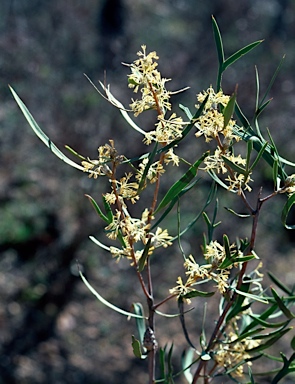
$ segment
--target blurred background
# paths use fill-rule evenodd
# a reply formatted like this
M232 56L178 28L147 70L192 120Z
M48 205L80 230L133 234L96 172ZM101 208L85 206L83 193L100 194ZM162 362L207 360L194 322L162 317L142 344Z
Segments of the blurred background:
M223 89L230 94L238 83L238 100L247 117L252 120L255 104L255 64L259 69L262 95L282 57L286 54L283 67L270 93L273 100L261 119L262 130L269 128L283 155L294 161L294 121L295 3L291 0L250 0L241 2L233 0L66 0L0 0L0 290L0 384L71 383L103 384L146 383L145 364L132 357L131 334L136 334L135 323L101 305L87 289L77 275L76 259L82 266L90 282L106 299L129 311L133 302L145 303L134 273L125 262L118 264L88 239L91 234L104 241L102 224L83 194L88 193L98 200L106 185L66 165L48 151L31 130L9 92L8 84L12 85L51 140L61 149L67 144L85 156L96 159L98 146L113 138L120 153L137 156L144 150L140 135L130 130L118 111L99 96L83 74L87 74L95 83L106 78L114 95L127 106L132 94L127 87L128 68L120 64L133 62L142 44L146 44L148 51L156 50L160 57L159 68L164 77L173 79L168 85L169 89L175 90L189 86L190 90L172 99L177 111L179 102L193 109L197 93L216 83L217 59L211 24L211 14L217 19L223 37L226 58L242 47L256 40L266 39L261 45L229 69L224 76ZM264 240L257 245L257 252L263 260L265 268L274 271L283 282L291 286L294 282L294 234L285 230L278 219L285 200L283 195L264 208L258 234ZM167 275L167 260L159 258L153 267L158 299L163 299L182 271L182 256L175 247L168 264L170 269ZM186 345L177 319L170 319L163 329L159 320L158 337L162 346L174 339L177 358L174 362L176 369L180 366L179 355ZM187 252L198 253L203 227L201 222L194 227L191 237L183 239ZM221 230L244 237L249 236L249 225L234 231L232 218L221 209L220 214L225 226ZM194 210L198 211L208 190L200 190L192 197L190 207L184 207L188 222ZM188 324L197 342L202 306L190 314ZM272 188L271 175L262 169L266 194ZM141 117L137 120L146 129L152 129L153 119ZM188 152L195 158L196 140L188 144ZM171 313L177 312L175 301L162 310ZM261 186L259 178L255 178L255 191ZM216 312L209 317L213 325ZM220 206L227 205L225 196ZM237 201L236 210L241 208Z

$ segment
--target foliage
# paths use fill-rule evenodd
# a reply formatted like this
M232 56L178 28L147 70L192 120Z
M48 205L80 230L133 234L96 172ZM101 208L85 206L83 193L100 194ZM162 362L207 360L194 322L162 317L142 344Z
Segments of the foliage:
M226 376L236 382L256 382L257 362L262 357L278 362L278 369L274 372L264 372L273 377L272 383L276 383L295 370L295 353L288 359L282 352L280 357L272 356L265 351L277 342L291 329L290 324L295 315L290 311L295 299L293 290L285 286L274 274L270 273L270 278L277 288L265 289L262 285L263 280L262 263L255 250L258 222L263 205L280 194L285 194L287 198L282 214L282 222L289 230L295 226L286 222L295 200L295 175L287 173L286 167L295 165L281 156L270 133L265 138L259 126L259 117L269 104L268 94L281 65L277 69L265 94L260 98L258 70L256 74L257 91L255 113L251 124L238 105L237 86L230 97L222 92L222 76L226 69L262 42L256 41L239 50L226 59L220 32L216 20L211 18L219 63L216 88L210 87L197 95L196 111L191 112L188 107L180 106L186 117L186 121L172 111L171 96L175 93L166 89L167 80L157 69L157 52L147 53L145 45L138 54L138 58L129 66L128 86L140 97L132 100L129 111L112 94L109 87L101 83L104 94L90 81L98 92L118 109L132 128L143 135L143 141L150 150L135 159L118 153L113 139L99 147L97 160L85 157L68 148L80 160L81 164L76 163L60 151L43 132L15 91L11 88L12 94L35 133L55 155L68 164L99 180L105 176L109 188L102 196L100 204L91 196L87 196L98 215L105 223L105 235L114 245L108 246L91 236L92 241L110 253L118 262L123 258L129 259L147 303L133 303L134 314L123 310L106 301L90 284L80 271L82 280L99 301L121 314L136 319L139 337L132 336L132 347L136 358L147 359L149 383L174 383L182 373L189 383L210 382L220 376ZM177 299L180 324L189 347L182 357L183 368L179 373L174 371L172 360L175 345L159 347L155 326L157 316L168 316L159 311L159 307L173 299ZM227 211L243 220L252 219L250 238L238 238L233 243L225 233L221 242L215 238L215 230L222 222L217 222L218 208L217 194L220 189L225 189L233 199L239 199L248 214L240 214L227 207ZM152 273L153 261L161 253L170 253L170 247L178 243L181 255L184 259L184 277L179 276L176 283L161 301L157 301L157 288L153 281ZM198 346L194 344L186 324L186 305L212 296L219 298L219 309L214 315L216 319L210 338L206 336L208 317L205 313ZM207 198L193 220L182 229L180 202L189 198L189 192L199 187L203 180L198 176L201 172L210 176L212 181ZM181 245L182 237L202 217L207 233L203 238L200 253L187 255ZM264 196L260 185L254 207L248 198L255 186L252 173L259 172L260 162L271 168L273 177L273 192ZM157 116L154 130L147 131L138 126L130 116L131 111L135 117L147 111L155 111ZM184 148L185 139L199 140L202 135L208 148L204 153L195 152L195 159L188 158ZM161 188L169 167L183 168L182 176L173 182L166 192ZM163 226L167 218L177 220L178 231L173 237ZM139 216L134 213L142 200L144 205ZM213 214L209 214L207 208L211 203L214 207ZM156 363L159 358L159 373L156 378ZM164 271L169 275L169 262ZM205 288L199 290L199 285L205 283ZM294 349L295 343L292 339L290 348Z

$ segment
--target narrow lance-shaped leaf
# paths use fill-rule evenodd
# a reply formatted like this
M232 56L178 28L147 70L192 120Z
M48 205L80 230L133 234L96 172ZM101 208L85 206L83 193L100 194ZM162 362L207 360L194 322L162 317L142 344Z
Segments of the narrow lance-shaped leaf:
M194 360L195 357L195 353L194 349L190 348L188 350L183 352L182 354L181 361L182 369L185 377L188 383L191 383L193 379L193 376L190 371L189 368L192 364Z
M105 197L106 196L102 196L104 207L106 212L106 216L108 219L110 224L113 220L113 215L112 210L110 205L107 201Z
M244 263L257 258L255 255L245 255L247 256L238 257L234 257L231 259L226 258L219 267L221 269L225 269L236 263Z
M260 85L258 69L256 65L255 66L255 71L256 87L256 93L255 106L255 110L257 111L259 107L259 97Z
M273 282L284 292L291 296L292 295L292 291L285 286L272 272L268 272L268 275Z
M188 107L185 106L181 104L179 104L179 108L184 111L184 112L190 121L191 119L192 121L193 116Z
M137 340L134 336L133 334L132 336L132 346L133 352L135 356L135 357L140 358L141 358L142 355L141 350L141 346L139 340Z
M150 237L146 245L145 246L144 250L138 262L138 271L141 272L142 272L145 266L147 259L149 255L149 251L151 242L152 239Z
M217 23L214 17L212 15L212 22L213 32L217 50L218 55L218 59L220 66L224 61L224 52L222 40L219 28Z
M256 158L255 159L251 166L249 170L251 171L251 170L255 168L255 166L256 166L263 155L264 152L268 144L269 143L265 142L259 151ZM252 143L253 146L253 144L252 140L248 141Z
M196 161L180 179L172 185L172 186L168 191L160 203L155 212L156 213L161 209L168 205L173 199L179 195L186 186L190 183L192 179L196 176L198 168L206 157L207 157L209 153L207 151L200 159Z
M123 310L112 304L103 298L90 284L84 276L80 270L79 272L80 276L84 283L93 295L103 304L109 308L119 313L128 317L140 318L144 318L143 316L139 315Z
M220 179L219 178L214 171L210 170L207 171L209 172L207 172L214 181L225 189L232 193L236 194L237 192L237 190L231 189L229 189L228 185L227 185Z
M210 297L214 295L216 293L214 292L209 292L201 291L194 289L194 290L182 296L182 297L186 299L190 299L196 297Z
M246 351L250 353L256 353L268 348L279 340L285 334L291 330L292 329L291 327L281 331L275 336L271 338L264 343L256 347Z
M233 93L228 103L224 109L223 111L224 121L224 129L226 128L229 122L232 117L235 108L236 98L236 93Z
M283 208L281 218L283 225L288 229L295 229L295 224L287 224L287 220L289 213L291 209L295 203L295 193L289 196L288 199Z
M232 55L224 61L222 67L223 71L232 64L244 55L249 52L254 48L263 42L263 40L259 40L257 41L252 43L239 50Z
M257 119L259 116L263 111L270 103L273 100L271 99L268 100L257 109L255 113L255 118Z
M269 318L277 309L277 304L273 304L273 305L269 307L259 316L261 318L259 319L265 320ZM254 320L243 329L242 334L246 334L248 332L258 324L256 320Z
M219 65L218 67L217 82L216 84L217 90L218 92L221 87L222 74L223 72L222 68L224 61L224 51L223 46L222 39L219 28L216 21L214 17L212 17L212 21L213 33L217 51L218 61Z
M239 166L235 163L234 163L225 156L222 156L222 158L227 165L234 171L240 174L246 175L247 173L246 169L243 168Z
M288 319L293 319L295 316L286 306L284 303L284 302L278 295L274 289L272 288L271 290L274 298L276 301L280 309Z
M182 327L183 332L186 340L191 347L195 350L196 349L191 341L186 327L184 313L184 308L183 298L181 297L179 297L178 301L178 305L180 316L180 320Z
M63 154L49 138L42 130L37 123L25 105L14 90L13 89L13 88L9 86L13 96L27 121L37 136L57 157L69 165L77 169L84 171L84 167L76 163Z
M251 155L253 148L253 143L250 139L247 143L247 148L246 165L246 170L248 173L250 166L250 161Z
M174 383L173 376L173 368L172 359L173 347L174 347L173 343L172 343L168 353L167 363L168 367L168 377L170 380L169 384L171 383L172 384Z
M208 197L204 205L200 210L199 212L191 222L187 225L185 229L184 229L174 238L172 240L178 239L192 227L201 216L203 212L206 208L211 202L215 196L216 194L217 188L215 183L213 182L209 192Z
M200 178L190 184L185 188L184 188L178 196L172 200L168 206L159 219L155 222L151 228L151 230L159 226L159 225L169 213L177 202L180 200L180 196L181 197L195 186L200 180Z
M103 220L109 224L110 222L108 218L108 217L105 216L96 202L90 195L86 194L85 195L89 200L93 206L98 215L103 219L101 220Z
M160 363L159 364L160 372L160 376L162 380L160 381L163 382L165 384L166 371L165 358L165 349L161 348L159 350L159 359Z
M259 324L266 328L278 328L282 327L290 322L289 321L289 320L276 323L267 322L267 321L260 319L260 317L256 315L250 315L252 314L248 315L253 319L255 319L257 322Z
M109 86L105 86L102 82L99 82L106 94L106 98L86 74L84 74L87 79L98 93L104 98L106 99L113 105L119 109L123 117L130 126L137 131L142 134L145 135L145 131L144 131L139 127L135 124L135 122L131 119L122 103L117 100L112 94L110 91Z
M292 363L295 359L295 354L293 353L288 361L285 355L281 352L281 355L283 359L283 363L284 363L283 367L272 380L271 384L276 384L279 382L281 382L282 378L295 371L295 367Z
M143 307L141 303L133 303L133 305L134 311L136 315L141 316L136 318L136 324L138 332L139 338L140 348L141 346L140 351L144 351L145 354L146 350L143 345L144 334L146 329L146 323L145 318L144 311ZM147 355L141 355L140 357L141 359L147 357Z
M272 77L270 82L268 86L264 95L261 100L260 105L262 105L267 97L269 92L272 87L275 80L280 70L285 58L285 55L283 55L282 59L281 59L279 64L273 76Z
M273 165L273 180L275 188L275 190L277 190L278 176L278 161L279 160L275 159Z
M229 239L227 235L223 235L223 243L225 251L226 257L226 259L231 259L232 257L231 258L230 244Z

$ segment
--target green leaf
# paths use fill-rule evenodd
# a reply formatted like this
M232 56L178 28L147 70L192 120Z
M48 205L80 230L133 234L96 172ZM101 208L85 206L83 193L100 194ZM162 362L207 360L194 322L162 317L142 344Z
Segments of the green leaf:
M109 219L105 216L96 202L90 195L86 194L85 195L89 200L93 206L98 215L103 219L101 220L103 220L109 224L110 223Z
M224 109L223 111L224 121L224 129L226 128L231 118L232 118L235 107L236 99L236 93L233 93L228 103Z
M263 343L256 347L246 351L250 353L256 353L268 348L275 343L284 335L292 329L292 327L288 327L290 328L284 329L276 333L276 335L271 338L264 343Z
M149 255L149 251L151 242L152 239L150 237L146 245L145 246L144 250L138 262L138 271L141 272L142 272L146 264L147 259Z
M247 173L246 169L243 168L234 163L225 156L222 156L222 158L224 161L231 169L239 174L241 174L246 175Z
M248 384L255 384L254 376L253 376L251 367L249 365L248 367L248 372L250 380L250 383Z
M193 116L188 107L185 106L181 104L179 104L179 108L184 111L184 112L190 121L191 119L192 121Z
M144 337L144 336L146 329L146 325L144 311L143 307L141 303L133 303L133 305L134 311L137 316L141 316L136 318L136 324L138 332L140 342L141 350L145 351L144 352L145 354L146 350L142 345ZM143 358L147 357L147 355L141 355L141 358Z
M292 291L285 286L272 272L268 272L268 275L273 282L284 292L291 296L292 295Z
M273 99L270 99L268 100L258 108L255 112L255 118L257 119L259 116L263 111L269 104L272 100Z
M236 52L224 61L222 67L223 71L232 64L244 55L263 42L263 40L259 40L248 45Z
M267 304L270 302L265 298L263 298L263 297L248 293L244 292L241 291L235 288L234 287L234 291L241 295L243 295L248 298L253 300L256 301Z
M159 366L160 368L160 373L161 379L162 379L165 380L166 374L165 356L165 349L161 348L159 350L159 358L160 362ZM162 380L160 382L164 382ZM157 381L155 382L159 382L160 381Z
M213 182L210 189L207 199L204 205L200 210L199 212L191 222L187 225L185 229L184 229L176 236L171 240L173 241L177 239L178 239L190 229L197 221L201 216L203 213L205 209L211 202L215 197L217 191L216 184Z
M236 101L235 106L235 113L236 115L239 119L242 125L245 129L245 131L252 130L252 129L249 122L246 117L243 113L240 107ZM254 130L253 133L254 135Z
M141 350L141 346L139 340L137 340L132 334L132 344L133 352L135 356L136 357L141 359L142 355Z
M113 222L113 215L112 210L110 205L107 201L105 197L106 196L102 196L104 207L104 208L106 212L106 216L110 224L111 223Z
M173 347L174 347L173 343L172 343L168 353L167 359L168 369L168 377L170 378L170 382L171 384L174 383L173 376L173 370L172 359Z
M78 153L73 149L67 145L65 145L65 148L71 153L77 157L81 160L83 160L87 161L87 158L86 158Z
M184 309L183 298L180 296L178 299L178 306L180 315L179 317L182 327L183 332L186 340L191 348L196 349L191 341L186 327L184 313Z
M27 121L35 133L44 144L60 159L69 165L77 169L84 171L84 167L74 162L62 153L49 138L42 130L37 123L25 105L14 90L13 89L13 88L9 86L13 96Z
M214 17L212 15L212 24L214 37L217 50L219 65L223 64L224 60L224 52L222 40L219 28L216 21Z
M225 269L232 265L236 263L244 263L254 259L257 259L257 256L254 254L250 255L248 255L240 257L236 257L234 256L230 258L226 258L221 264L219 267L221 269Z
M251 155L253 148L253 143L250 139L247 143L247 148L246 165L246 169L248 173L249 170Z
M290 343L293 350L295 350L295 336L294 336L291 341L291 343Z
M238 296L234 302L234 303L231 309L226 318L226 324L227 324L229 320L238 315L241 311L241 309L245 300L245 296L243 295L238 295ZM250 284L249 282L245 282L244 284L243 282L240 288L242 292L248 292L250 288Z
M155 212L156 213L161 209L168 205L173 199L177 197L190 182L196 176L198 168L206 157L207 157L209 153L207 151L201 158L197 160L179 180L173 184L171 188L168 191L160 203Z
M264 101L267 97L279 72L283 63L284 59L285 59L285 55L284 54L271 80L261 101L260 104L261 106L264 102Z
M129 116L127 111L121 102L120 102L114 97L110 91L110 90L109 86L105 86L102 82L99 82L101 87L102 87L106 95L106 96L102 94L96 86L86 74L84 74L87 79L98 93L104 98L110 102L113 105L119 109L123 117L130 126L135 130L143 135L147 132L144 131L138 126L135 123Z
M256 320L258 324L259 324L266 328L279 328L287 324L290 321L286 321L275 323L271 323L261 319L260 318L258 315L249 315L251 318Z
M240 214L236 212L232 209L227 207L224 207L227 211L233 214L238 217L243 218L248 218L252 216L249 214Z
M263 155L264 152L268 144L266 141L261 147L257 155L257 156L249 169L250 171L253 170ZM253 146L253 143L251 139L248 141L252 143Z
M109 251L110 251L110 248L102 243L93 236L89 236L89 239L101 248L106 250Z
M284 206L282 211L281 218L283 225L288 229L295 229L295 224L287 224L287 220L289 213L291 209L295 203L295 193L289 196L287 201Z
M82 280L87 287L94 296L103 304L109 308L119 313L128 317L139 318L143 319L146 317L139 315L123 310L112 304L103 298L90 284L84 276L80 270L79 272L80 276Z
M228 185L227 185L220 179L219 178L214 171L210 170L207 171L209 172L207 172L214 181L225 189L232 193L237 193L237 190L230 189L229 190Z
M274 304L273 305L269 307L262 313L261 313L259 317L261 320L265 320L269 318L276 310L278 305ZM254 320L244 328L241 334L245 334L251 330L253 328L258 325L258 322L255 320Z
M230 248L230 244L228 236L225 233L223 236L223 243L225 251L226 257L225 255L226 259L230 259L232 258Z
M232 343L236 343L236 342L244 340L246 338L251 338L260 332L264 331L266 329L263 327L261 328L257 328L253 330L246 333L242 333L239 337L232 341Z
M216 293L214 292L207 292L196 290L194 288L194 290L184 295L181 296L186 299L190 299L196 297L210 297L214 295Z
M189 368L192 364L194 360L195 354L195 350L191 348L187 349L189 350L183 352L181 358L181 363L183 372L187 382L191 384L193 379L193 376L190 371Z
M161 312L157 310L155 310L155 314L156 313L161 316L169 318L173 318L178 317L182 314L178 313L174 314L169 314ZM182 313L185 314L195 309L193 308L195 307L192 307Z
M278 170L279 168L278 161L276 158L273 163L272 170L272 177L275 188L275 190L277 189L278 177Z
M295 316L286 306L284 303L285 302L281 299L273 288L271 288L272 293L274 298L278 305L280 309L288 319L293 319Z
M171 201L169 205L159 219L155 222L151 228L151 230L159 226L159 225L169 213L177 202L179 201L180 197L181 197L196 185L201 179L199 178L190 184L185 188L184 188L178 196Z
M285 355L281 352L281 354L283 361L283 366L282 368L273 379L271 383L272 384L277 384L282 378L286 376L290 373L295 371L295 369L294 364L292 367L291 363L295 360L295 354L292 354L289 360L287 359Z

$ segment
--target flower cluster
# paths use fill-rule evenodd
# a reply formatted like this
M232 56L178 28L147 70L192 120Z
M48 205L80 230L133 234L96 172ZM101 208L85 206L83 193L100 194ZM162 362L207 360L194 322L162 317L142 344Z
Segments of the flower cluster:
M120 235L124 244L121 249L113 246L110 247L110 251L113 257L116 257L119 261L123 256L134 261L138 261L143 253L143 249L134 250L134 243L142 242L143 248L148 242L150 239L150 244L148 252L150 256L155 249L161 247L165 248L172 245L172 236L170 236L167 230L157 227L155 232L150 232L149 211L147 208L143 211L140 219L131 217L128 212L126 205L122 211L116 210L116 212L111 223L105 227L106 236L115 241Z
M228 328L228 332L224 341L217 344L217 348L213 352L214 359L216 363L219 367L228 371L233 369L231 374L236 377L242 377L244 372L244 365L252 366L252 362L248 360L252 357L249 352L254 348L260 345L260 340L247 337L240 340L238 338L238 325L235 319Z
M122 160L122 156L119 156L114 146L114 140L109 140L111 145L106 144L98 148L98 159L92 160L88 158L82 161L82 165L85 172L89 173L89 177L94 177L95 179L99 176L105 176L105 175L110 177L112 173L108 163L114 162L115 163L120 163Z
M184 284L182 280L179 276L177 282L177 286L171 289L170 288L170 293L178 296L183 296L187 293L194 290L193 286L201 280L211 280L215 282L219 292L223 295L229 286L229 282L228 281L232 264L226 268L220 268L226 257L225 247L216 241L212 241L206 246L206 250L204 252L204 258L207 263L202 265L197 263L192 255L189 256L184 263L184 266L186 270L187 280ZM236 245L232 244L230 247L230 253L236 257L242 256L242 252L236 249Z
M290 194L290 195L295 193L295 174L291 174L293 175L288 176L286 180L285 179L285 184L283 188L280 190L282 193L286 193Z
M204 108L203 114L196 120L195 125L197 129L196 137L204 135L207 143L214 139L218 138L221 133L224 136L225 140L229 142L234 139L239 142L239 137L233 133L233 129L235 125L235 120L230 119L227 125L228 126L224 126L224 117L222 113L217 109L221 106L226 107L230 99L229 95L224 95L221 90L216 94L211 86L208 90L198 94L197 97L198 102L200 103L204 102L205 99L208 95L208 99ZM196 106L198 109L199 105Z
M232 145L240 140L240 136L235 133L239 128L235 125L235 121L230 118L226 125L224 117L222 112L228 104L230 100L229 96L223 94L221 89L217 94L212 87L197 96L199 103L204 102L206 97L208 98L201 116L194 122L197 129L196 137L204 136L207 143L214 139L217 143L217 147L212 155L209 155L204 162L205 166L203 169L207 172L211 172L219 174L229 174L225 180L228 184L228 189L236 191L240 194L243 189L251 191L249 184L251 180L251 172L248 173L244 172L240 173L233 170L228 164L230 163L242 167L246 165L246 160L239 155L234 155L232 149Z
M140 89L141 95L141 99L134 100L130 106L136 117L145 110L156 109L158 113L164 115L166 110L171 110L171 105L169 101L170 97L170 92L166 90L165 83L171 79L162 78L160 73L157 69L158 63L154 60L158 60L157 52L146 53L146 46L142 45L142 50L137 53L139 59L135 60L132 64L128 64L131 70L128 81L130 89L131 87L136 94Z
M160 72L156 69L158 64L155 60L159 59L156 52L146 53L146 46L142 45L142 50L136 54L140 57L131 64L127 64L131 70L129 77L129 87L133 89L135 93L141 91L141 99L132 100L130 107L136 116L147 110L153 109L157 111L158 117L158 121L155 125L155 129L145 133L143 142L147 145L156 142L164 146L171 143L176 140L181 139L184 124L183 120L174 113L171 114L169 118L165 117L167 111L171 109L170 97L172 93L166 89L165 84L169 79L162 78ZM170 148L168 152L164 156L165 165L171 163L178 166L179 162L178 156L174 154L173 148Z

